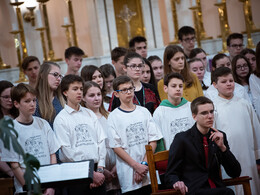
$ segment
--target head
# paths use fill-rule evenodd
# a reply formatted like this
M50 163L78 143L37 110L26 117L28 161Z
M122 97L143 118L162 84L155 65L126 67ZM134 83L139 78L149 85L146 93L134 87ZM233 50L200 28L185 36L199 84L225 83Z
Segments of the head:
M240 54L236 56L235 56L232 61L232 67L234 79L234 81L242 85L249 85L249 79L251 72L252 72L250 63L245 56L244 56Z
M155 86L156 85L155 83L155 79L152 69L150 62L145 58L143 58L144 64L144 66L141 77L141 81L145 83L149 83Z
M181 44L182 45L185 52L185 54L189 56L192 49L194 48L196 39L195 30L195 29L189 26L184 26L180 28L178 32L178 37Z
M65 50L65 60L68 66L68 72L76 74L78 74L78 72L81 67L82 63L82 59L84 55L84 51L81 49L77 47L73 46L74 47L70 47Z
M217 68L213 73L213 84L214 86L218 91L219 96L225 99L230 99L234 96L233 95L235 84L231 69L230 69L226 67L219 67L221 68Z
M236 55L240 54L240 53L243 49L244 45L243 44L243 35L239 33L233 33L229 35L227 39L227 48L229 52L231 59L235 57Z
M132 80L127 76L120 76L116 78L115 78L113 82L114 95L119 98L121 103L128 103L132 102L132 100L134 96L134 84Z
M11 97L15 107L19 110L19 115L29 116L29 117L33 115L35 111L36 107L36 90L30 86L26 84L22 83L18 84L18 85L13 87L11 91Z
M242 50L240 54L245 56L250 63L252 71L255 71L256 69L256 52L254 50L247 48L246 48Z
M206 97L202 96L200 96L192 101L191 106L191 110L193 118L196 122L199 130L204 129L208 129L212 127L214 120L214 105L212 101Z
M80 103L82 99L83 91L83 79L80 77L81 76L69 74L71 75L67 75L62 79L61 86L61 92L68 105L73 104L75 105Z
M148 57L148 59L147 59L151 64L154 75L157 82L163 78L164 74L163 64L161 59L157 56L156 55Z
M184 78L178 73L172 73L165 75L164 80L164 90L168 95L168 99L170 102L178 100L181 101L181 97L183 96L183 90Z
M131 78L132 80L136 81L141 79L141 75L144 67L144 63L143 59L138 53L134 52L130 52L125 56L124 63L124 71L125 71L127 76Z
M230 58L226 55L221 53L216 55L215 55L212 60L212 70L213 72L216 68L223 67L227 67L231 69L232 68Z
M118 76L123 75L125 75L125 73L123 69L124 67L124 58L127 53L128 50L125 48L121 47L118 47L114 48L111 52L111 57L112 63L114 66L116 71L116 75Z
M147 41L145 37L141 36L137 36L133 38L129 41L129 48L134 48L136 53L137 53L143 57L144 58L148 57L147 56Z
M105 89L106 93L112 93L113 91L113 81L116 77L116 74L114 69L112 65L110 64L105 64L101 66L100 65L100 69L104 77L105 83Z
M29 56L25 57L22 63L22 67L25 74L28 77L29 83L33 83L35 84L37 80L37 77L39 72L40 66L40 62L38 58L34 56Z
M198 58L193 58L189 60L188 63L190 71L197 75L197 76L200 81L201 82L202 82L204 77L205 71L205 67L202 60Z
M83 67L81 71L81 76L85 83L87 81L92 81L97 83L100 87L102 90L104 86L104 78L101 71L97 66L91 65L87 65Z
M195 48L193 49L192 49L189 57L190 59L195 58L197 58L200 59L203 63L206 71L207 65L207 57L206 53L203 49L199 48Z

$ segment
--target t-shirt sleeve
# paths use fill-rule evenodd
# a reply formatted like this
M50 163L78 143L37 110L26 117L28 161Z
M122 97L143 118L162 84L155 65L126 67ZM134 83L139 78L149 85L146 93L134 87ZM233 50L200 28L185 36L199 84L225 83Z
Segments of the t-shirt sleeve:
M148 121L147 119L148 125L147 123L148 131L148 140L149 142L153 141L156 141L164 137L162 135L160 129L157 124L156 124L154 120L149 112L149 111L146 112L148 113L144 114L148 116Z
M1 161L6 162L19 162L21 164L23 161L22 156L19 155L14 151L13 146L11 141L10 144L10 150L9 150L4 147L4 144L1 139L0 142L0 149L1 153L0 157Z
M109 132L110 136L108 136L108 144L110 148L114 148L123 147L123 144L121 139L117 131L116 122L115 122L113 117L111 115L113 114L110 114L108 118L108 134Z

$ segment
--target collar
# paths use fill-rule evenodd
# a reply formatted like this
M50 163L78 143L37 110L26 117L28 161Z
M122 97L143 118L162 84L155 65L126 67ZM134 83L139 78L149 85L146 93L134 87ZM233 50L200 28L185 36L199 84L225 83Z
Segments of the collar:
M77 111L66 104L64 108L69 114L73 113L74 112L81 112L82 111L82 107L83 106L79 105L80 106L78 111Z
M181 98L181 100L180 104L176 106L171 103L168 99L163 100L160 104L160 106L164 106L173 108L177 108L182 106L188 102L185 98Z

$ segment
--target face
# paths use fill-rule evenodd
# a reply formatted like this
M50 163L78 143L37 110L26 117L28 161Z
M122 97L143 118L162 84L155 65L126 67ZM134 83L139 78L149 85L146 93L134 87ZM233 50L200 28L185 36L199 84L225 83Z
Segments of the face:
M231 39L230 42L230 46L227 46L227 48L231 57L232 58L239 54L240 54L240 53L243 49L243 40L241 39Z
M200 105L198 105L198 113L196 114L192 114L194 119L197 123L198 127L202 127L203 129L207 129L212 127L214 120L214 108L212 104L208 103Z
M169 63L169 64L171 68L172 72L176 72L180 73L181 71L182 70L183 70L185 63L185 57L183 53L181 52L177 52L171 59Z
M233 96L234 87L235 85L234 80L232 74L229 74L229 75L218 77L218 79L217 83L213 82L214 87L218 90L219 96L226 99L231 99Z
M237 74L239 78L245 78L249 73L249 68L247 62L242 58L241 58L237 60L236 65L236 74Z
M168 99L174 100L179 99L183 96L183 81L179 79L175 78L172 78L168 84L168 86L164 86L164 90L168 95Z
M135 43L135 52L142 56L142 57L146 58L147 56L147 46L145 42L141 42L139 43Z
M67 99L67 104L72 107L74 107L74 106L79 104L81 102L83 94L83 84L80 82L74 82L69 85L69 89L68 90L63 92L64 96L65 95Z
M163 66L162 62L158 60L154 60L151 65L155 76L155 79L158 81L162 79L164 74Z
M203 52L202 52L198 54L197 53L196 58L197 58L201 60L202 60L203 64L206 70L207 64L207 58L205 53Z
M53 66L52 64L51 69L48 75L48 83L52 91L55 91L58 87L60 84L62 77L60 70L60 68L56 66Z
M248 60L250 63L252 70L253 71L257 70L256 69L256 56L253 54L249 53L244 56L248 59Z
M103 78L101 74L97 69L92 76L92 81L96 83L100 86L101 90L103 87Z
M27 76L29 80L29 82L33 82L34 83L36 82L40 67L40 65L38 61L33 61L31 62L30 62L27 68L24 72Z
M222 67L226 67L232 69L231 63L229 58L227 57L225 57L216 61L216 68Z
M27 92L25 96L22 98L21 99L19 103L16 101L14 101L14 104L17 109L19 109L19 115L21 114L26 116L30 116L34 114L36 107L36 96L28 92Z
M69 69L73 72L77 73L81 67L82 63L82 56L73 55L69 58L66 58L65 60L68 65L68 69Z
M182 46L183 46L184 50L185 51L189 52L193 49L194 49L196 38L194 34L190 34L188 35L184 35L182 36L182 40L180 41Z
M114 93L116 97L120 99L120 102L126 103L130 103L132 100L134 96L134 85L133 87L132 83L126 83L119 85L118 90L120 91L115 91ZM125 90L126 92L126 93L124 92ZM122 90L124 91L121 91Z
M113 90L113 80L116 78L112 75L110 75L106 78L105 79L105 89L107 93L111 93Z
M145 65L142 72L141 81L145 83L149 83L149 82L151 78L151 72L150 68L146 63Z
M120 76L125 75L124 66L125 68L123 61L124 63L124 56L121 56L116 63L113 59L112 62L113 66L114 65L116 72L117 76Z
M89 88L87 92L83 98L83 100L88 108L92 110L94 110L100 107L102 102L102 95L100 89L96 87L92 87L90 88Z
M204 65L201 61L197 61L190 63L190 71L196 74L199 80L202 81L204 77L205 72Z
M139 58L133 58L126 64L128 65L124 67L124 69L127 74L131 79L135 80L139 80L141 77L142 71L144 67L143 61Z
M11 98L11 88L6 88L0 95L0 104L2 109L6 110L10 110L13 106L13 104Z

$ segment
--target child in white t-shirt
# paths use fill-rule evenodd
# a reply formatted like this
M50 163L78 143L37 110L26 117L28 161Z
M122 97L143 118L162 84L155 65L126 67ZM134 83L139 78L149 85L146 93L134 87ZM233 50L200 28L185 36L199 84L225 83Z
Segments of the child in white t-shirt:
M105 178L103 174L104 170L106 151L105 141L106 137L102 127L93 111L81 106L80 103L82 99L83 91L83 82L82 78L76 75L66 75L61 82L61 91L66 101L64 109L59 112L54 121L54 131L61 146L60 151L60 160L63 162L69 162L86 160L93 159L96 167L93 176L93 182L90 186L84 185L79 185L68 188L68 194L105 194L106 191L104 183Z
M163 137L164 144L160 140L157 144L157 150L155 151L169 150L171 144L176 134L182 131L185 131L189 129L193 126L195 121L193 120L191 111L190 106L191 103L186 100L183 96L183 84L184 80L181 74L175 73L171 73L166 75L164 79L164 92L168 94L168 99L163 100L158 108L154 111L153 117L156 123L160 127Z
M162 136L150 113L146 108L133 104L134 90L134 86L132 80L126 76L119 76L113 81L114 95L119 99L121 103L120 107L116 108L108 117L108 123L110 135L109 140L109 146L114 149L117 156L116 163L117 172L122 193L129 194L150 194L151 190L149 183L147 160L146 156L145 145L150 144L155 151L156 145L156 141L162 138Z
M15 106L19 111L19 115L14 121L14 128L18 134L18 141L26 153L29 153L35 156L39 161L41 165L52 164L56 164L56 157L55 152L59 149L59 145L55 138L53 131L47 121L38 117L31 116L34 114L36 107L36 92L33 88L26 84L21 83L15 87L13 87L11 93L11 97L13 101ZM25 185L24 175L25 167L22 156L18 155L14 150L12 146L10 151L4 148L3 147L2 154L2 161L10 162L12 168L15 176L14 180L14 184L16 189L16 193L23 192L22 186ZM44 194L54 194L54 189L49 188L45 190Z

